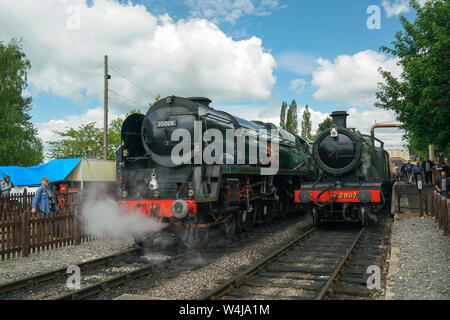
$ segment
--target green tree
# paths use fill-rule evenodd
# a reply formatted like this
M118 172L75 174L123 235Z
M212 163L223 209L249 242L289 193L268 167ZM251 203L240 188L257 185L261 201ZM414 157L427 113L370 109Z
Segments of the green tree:
M318 127L317 134L327 129L331 128L331 127L333 123L332 119L329 117L328 116L325 120L320 123Z
M280 126L282 129L286 129L286 113L288 106L286 101L283 101L282 103L280 117Z
M24 91L27 87L27 71L32 67L22 50L22 42L15 39L8 44L0 41L0 146L0 165L11 165L28 166L40 164L43 160L43 149L41 140L37 136L37 130L31 122L31 116L29 113L32 107L32 97L24 97Z
M156 96L154 101L149 103L149 108L150 108L157 102L161 99L159 92ZM130 113L135 113L137 112L133 112L133 111ZM140 111L137 113L141 113Z
M61 140L49 141L50 149L48 156L51 158L56 158L60 159L67 158L78 158L80 157L90 159L103 159L103 130L95 127L96 122L93 122L88 124L79 126L78 130L71 128L66 131L54 131L54 133L60 136Z
M292 102L289 106L287 111L286 122L286 127L285 129L289 132L293 134L298 134L298 120L297 105L295 100L292 100Z
M450 2L446 0L437 0L429 1L422 7L415 1L411 1L411 5L417 12L414 23L409 22L405 17L401 16L400 19L404 30L397 32L391 48L381 47L382 51L398 57L403 70L399 79L395 78L390 72L379 69L386 83L378 83L379 91L376 95L379 101L374 106L394 111L398 121L402 122L406 137L409 141L411 150L419 151L426 154L427 144L435 144L436 151L448 152L450 139L450 118L448 113L450 102Z
M311 118L311 114L309 110L309 106L307 104L306 106L302 116L301 129L301 136L305 138L311 139L311 133L312 125Z
M331 128L332 124L333 123L331 118L329 117L326 118L326 119L319 124L318 129L314 135L313 133L310 137L310 140L314 141L321 132L329 128Z

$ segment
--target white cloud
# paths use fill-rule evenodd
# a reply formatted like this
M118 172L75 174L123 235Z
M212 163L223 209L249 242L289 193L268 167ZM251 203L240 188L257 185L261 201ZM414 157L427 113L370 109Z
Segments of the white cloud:
M312 125L311 130L313 134L317 131L319 124L323 122L329 115L328 113L315 110L310 107L309 106L309 111L311 114L311 119ZM301 133L301 127L302 117L306 107L302 107L298 109L298 123L299 125L298 132Z
M0 1L0 40L8 41L13 37L24 38L24 49L31 62L30 80L35 90L52 92L79 102L82 98L81 93L84 89L87 96L95 96L102 100L103 90L103 56L108 53L110 65L144 88L145 92L111 71L110 88L145 106L159 92L162 96L173 94L184 96L208 96L214 100L225 101L268 98L276 80L273 74L275 59L263 49L261 39L254 37L240 41L235 41L226 35L213 23L200 19L180 20L175 22L167 15L156 17L149 13L144 6L110 0L94 0L90 7L84 1L40 0ZM80 29L71 30L66 27L75 11L67 11L74 4L78 5L80 13ZM117 98L111 93L112 102Z
M376 123L388 123L392 124L397 122L395 119L395 115L392 111L384 110L373 107L363 111L356 108L350 108L346 111L349 115L347 122L348 127L353 127L365 134L370 134L371 127ZM404 133L401 129L380 128L375 130L375 137L381 140L385 143L385 148L401 148L406 143L401 140Z
M51 119L46 122L36 122L35 125L38 130L38 136L44 143L47 147L47 141L53 141L58 140L59 136L52 131L66 131L66 128L72 128L77 129L81 125L85 125L96 121L95 127L103 129L103 122L104 110L101 106L97 108L88 110L84 113L80 115L74 115L66 116L62 119ZM120 117L124 118L124 114L119 114L111 110L108 115L109 122Z
M387 1L389 0L383 0L382 4L386 12L387 17L397 16L398 15L409 12L410 8L409 4L409 0L396 0L393 2Z
M217 107L220 109L237 116L249 120L257 120L272 123L278 126L280 122L280 118L281 104L273 103L263 107L256 107L247 105L231 106L225 108L221 107ZM314 133L317 130L318 126L329 114L327 113L312 109L309 106L309 111L311 112L312 130ZM304 106L298 105L297 114L298 112L299 133L303 113L305 108Z
M289 51L276 55L277 68L281 70L293 73L299 75L310 75L313 70L317 68L318 65L316 61L317 59L311 54L299 51Z
M348 108L337 107L325 112L308 107L311 114L312 128L312 132L316 133L319 125L334 111L346 110L349 115L347 119L347 126L358 130L364 134L370 134L370 127L376 123L396 123L394 114L390 111L383 110L372 107L362 110L354 107ZM224 107L217 106L216 108L223 110L232 114L248 120L259 120L264 122L268 122L279 125L280 119L279 115L281 108L281 104L272 103L264 107L257 107L246 105L239 105ZM385 148L398 148L402 149L405 143L402 140L403 130L394 128L380 128L375 131L375 136L385 143ZM300 134L302 117L305 107L298 103L298 128Z
M307 83L304 79L298 78L300 79L295 79L291 81L289 86L289 90L295 91L297 93L301 93L304 89Z
M205 18L214 22L215 23L227 22L233 24L241 17L247 15L254 15L263 16L270 15L272 10L273 10L285 7L286 6L280 6L279 0L214 0L187 0L186 3L189 6L191 15L198 18Z
M347 122L348 127L355 128L365 134L370 134L370 128L375 122L380 123L395 123L395 116L391 111L381 110L373 107L366 110L362 111L357 108L336 108L327 113L310 108L312 127L312 132L316 133L319 124L329 117L332 111L342 110L346 110L349 115ZM38 135L44 142L45 152L48 151L47 141L57 140L58 136L52 131L64 131L67 127L72 128L77 128L81 125L96 122L96 127L103 128L103 108L99 107L94 109L91 109L80 115L75 115L67 116L62 119L35 123L38 130ZM257 120L274 124L279 126L280 118L279 117L281 106L274 103L263 107L257 107L249 105L235 105L224 107L218 105L214 108L225 111L247 120ZM399 129L383 128L375 130L375 136L385 142L385 148L397 148L402 149L405 142L402 141L403 130ZM302 117L305 107L298 105L298 115L299 133L301 130L301 125ZM124 118L126 115L113 112L109 112L109 120L111 121L119 117Z
M396 1L382 0L382 4L386 12L386 14L388 18L409 12L411 8L409 4L409 0L394 0ZM418 0L418 2L422 7L428 0Z
M334 62L321 58L317 60L319 67L312 72L312 84L319 88L313 95L317 100L334 101L340 101L348 103L353 106L357 105L362 106L371 106L376 100L375 94L378 88L376 85L384 80L378 70L379 67L392 72L393 76L399 77L401 73L401 67L396 64L398 60L370 50L366 50L358 53L352 56L346 55L341 55L336 58Z

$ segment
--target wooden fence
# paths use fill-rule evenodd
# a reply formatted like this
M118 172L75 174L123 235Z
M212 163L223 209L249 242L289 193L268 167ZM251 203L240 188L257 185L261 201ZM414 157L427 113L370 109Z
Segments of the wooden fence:
M9 259L15 257L27 257L29 254L71 245L77 245L83 242L94 240L94 237L88 237L82 234L78 217L79 207L78 194L68 194L64 209L54 213L47 214L43 213L37 208L36 213L31 213L31 205L34 193L27 193L25 189L24 194L14 194L0 197L0 260Z
M434 216L439 226L439 228L443 230L444 235L450 237L450 200L434 191L432 195L431 204L431 215Z

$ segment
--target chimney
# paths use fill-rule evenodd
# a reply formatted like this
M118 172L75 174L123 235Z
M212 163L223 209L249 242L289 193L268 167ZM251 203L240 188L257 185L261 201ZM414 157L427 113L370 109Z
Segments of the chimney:
M331 118L333 119L333 123L339 128L347 128L346 121L348 115L346 111L334 111L333 113L332 111Z

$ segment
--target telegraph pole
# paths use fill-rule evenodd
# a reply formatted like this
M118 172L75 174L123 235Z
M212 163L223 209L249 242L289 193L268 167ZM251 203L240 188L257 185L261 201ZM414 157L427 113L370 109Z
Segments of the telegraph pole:
M108 73L108 57L109 56L105 55L104 68L105 66L104 77L104 160L108 160L108 80L112 78L111 77Z

